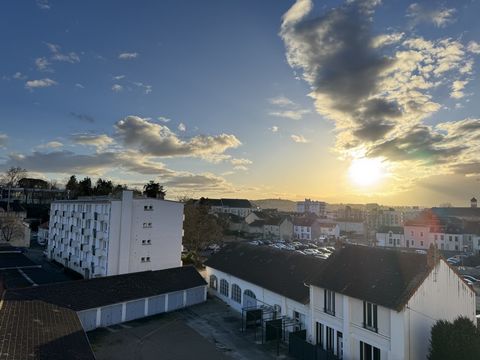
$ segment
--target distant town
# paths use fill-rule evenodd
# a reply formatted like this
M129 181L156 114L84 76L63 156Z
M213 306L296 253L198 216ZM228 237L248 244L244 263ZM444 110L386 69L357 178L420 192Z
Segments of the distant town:
M462 321L477 325L480 309L480 210L475 197L465 199L465 207L440 206L431 208L382 206L378 204L338 205L312 199L296 202L294 209L262 208L254 200L231 198L206 198L168 200L168 189L151 180L141 190L113 184L110 180L71 177L66 184L55 184L29 177L24 169L13 168L4 174L0 195L0 221L1 231L0 264L2 299L0 314L0 359L103 358L110 352L127 351L125 358L135 358L129 333L147 336L154 329L165 327L150 339L178 359L186 356L176 344L191 340L205 359L227 358L230 351L241 359L300 358L309 351L313 359L424 359L433 351L435 328L462 326ZM167 326L173 319L177 322L171 329Z

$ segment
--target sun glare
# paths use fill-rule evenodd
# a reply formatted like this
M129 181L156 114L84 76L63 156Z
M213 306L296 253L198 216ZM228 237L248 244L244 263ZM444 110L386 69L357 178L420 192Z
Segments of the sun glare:
M361 158L359 159L354 159L351 164L349 170L349 176L351 181L357 185L362 186L369 186L377 184L380 181L384 174L383 168L381 160L377 159Z

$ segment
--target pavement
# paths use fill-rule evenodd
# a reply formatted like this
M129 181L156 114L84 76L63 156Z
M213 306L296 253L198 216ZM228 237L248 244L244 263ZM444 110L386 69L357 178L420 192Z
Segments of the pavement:
M286 355L287 349L283 344L280 349L282 353L277 358L275 344L261 344L258 333L256 342L252 333L246 334L241 332L241 324L240 315L218 299L210 299L205 303L171 313L163 314L97 330L87 333L97 360L130 359L150 360L162 358L172 360L202 359L223 360L233 359L240 360L255 360L292 359Z

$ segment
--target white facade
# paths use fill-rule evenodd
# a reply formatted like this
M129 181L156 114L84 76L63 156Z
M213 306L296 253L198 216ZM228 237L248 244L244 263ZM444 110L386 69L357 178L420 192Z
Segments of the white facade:
M85 278L115 275L150 270L157 270L181 266L181 248L183 232L183 204L154 198L133 198L133 191L123 191L121 200L96 198L91 199L55 202L51 204L49 228L48 257L83 275Z
M305 200L301 202L297 202L297 212L302 213L313 213L317 215L322 217L325 216L326 204L325 202L317 201L313 201L310 199L305 199Z
M469 234L430 232L430 227L426 225L404 225L405 243L405 247L421 249L428 249L431 244L436 244L440 250L462 251L465 250L465 246L469 241ZM475 243L473 235L471 241Z
M276 293L254 284L243 280L239 278L207 266L206 271L205 279L208 283L208 289L211 294L219 298L237 311L241 312L243 307L267 305L276 308L280 316L286 316L292 319L298 318L302 324L302 329L306 329L309 337L310 335L310 308L309 304L304 304L286 297L286 296ZM233 296L232 289L235 286L239 286L241 296L240 298ZM248 295L255 294L255 299ZM247 296L244 295L247 290Z
M337 293L329 304L325 304L325 289L310 285L311 316L312 320L310 332L313 336L307 339L315 344L322 344L325 349L329 349L342 358L352 360L360 360L360 352L362 347L371 347L372 352L378 352L380 360L427 359L431 328L437 320L453 321L460 316L464 316L475 322L475 294L444 261L441 260L415 292L404 307L399 311L376 305L376 323L373 327L364 326L364 319L369 317L364 314L364 301Z
M294 238L300 240L312 240L312 226L295 225L295 223L293 228L294 232Z
M321 235L328 237L332 237L337 238L340 236L340 228L338 224L334 223L320 223L319 226L319 230Z
M376 235L376 246L391 247L405 247L405 237L403 233L398 233L393 231L390 231L386 232L377 232Z

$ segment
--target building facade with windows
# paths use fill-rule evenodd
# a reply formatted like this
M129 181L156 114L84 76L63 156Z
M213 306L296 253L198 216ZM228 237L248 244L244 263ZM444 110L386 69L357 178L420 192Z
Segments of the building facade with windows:
M296 325L287 330L292 331L303 329L310 335L310 322L309 289L305 284L306 279L313 274L319 272L324 264L323 260L269 247L261 247L238 243L228 245L208 259L205 263L206 269L206 280L209 285L209 292L223 301L239 312L246 309L259 308L275 310L277 318L284 317L291 320Z
M123 274L151 270L158 270L181 266L181 248L183 232L183 204L176 202L152 198L133 197L133 191L123 191L120 199L98 197L55 202L51 204L47 253L48 258L56 261L88 278Z
M321 217L324 217L326 213L326 203L321 201L316 201L309 199L305 199L304 201L298 202L297 201L296 207L296 211L299 213L311 213Z
M311 325L312 342L342 358L356 360L377 360L426 359L428 352L431 328L437 320L453 321L460 316L464 316L475 322L475 293L439 255L433 248L425 255L413 253L407 253L377 248L347 246L330 257L322 273L310 283Z
M376 245L386 247L406 247L405 242L404 229L402 226L394 227L384 226L377 230L376 237Z

